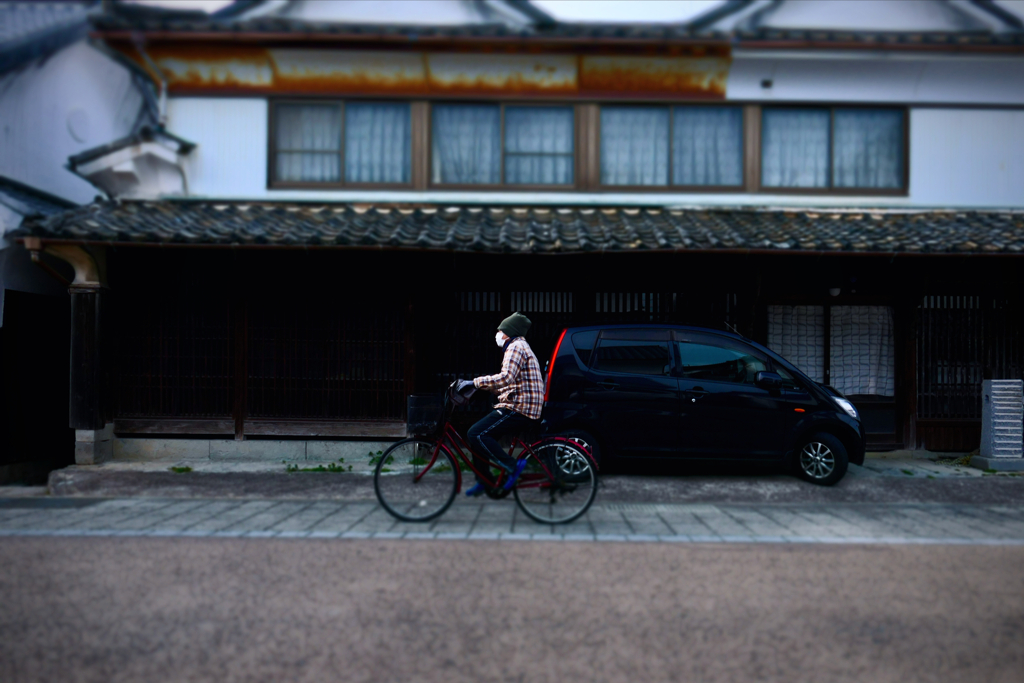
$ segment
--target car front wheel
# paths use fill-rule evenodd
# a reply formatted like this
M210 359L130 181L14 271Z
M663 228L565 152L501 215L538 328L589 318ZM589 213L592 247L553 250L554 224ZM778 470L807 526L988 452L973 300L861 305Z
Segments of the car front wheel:
M848 459L846 449L839 439L829 433L817 433L805 439L799 444L795 454L794 463L797 475L805 480L818 485L830 486L835 484L842 479L848 469Z

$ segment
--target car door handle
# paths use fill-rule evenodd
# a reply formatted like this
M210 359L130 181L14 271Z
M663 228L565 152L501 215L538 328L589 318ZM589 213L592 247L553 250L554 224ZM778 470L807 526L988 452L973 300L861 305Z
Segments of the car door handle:
M599 381L596 385L609 389L616 388L620 385L618 383L609 381Z
M685 393L686 397L690 398L691 402L695 402L705 396L710 392L702 390L687 390Z

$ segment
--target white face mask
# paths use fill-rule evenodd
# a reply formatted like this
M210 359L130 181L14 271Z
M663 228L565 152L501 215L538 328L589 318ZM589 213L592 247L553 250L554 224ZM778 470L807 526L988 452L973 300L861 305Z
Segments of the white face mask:
M503 347L506 340L506 336L500 331L496 333L495 340L498 347Z

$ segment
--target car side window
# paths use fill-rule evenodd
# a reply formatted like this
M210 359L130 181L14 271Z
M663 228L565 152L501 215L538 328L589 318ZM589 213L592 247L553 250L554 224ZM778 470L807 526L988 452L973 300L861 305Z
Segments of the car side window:
M800 384L790 372L776 363L773 367L775 372L782 378L782 388L788 390L804 391L804 387Z
M671 372L670 350L668 341L662 341L602 338L599 343L594 363L594 369L603 372L625 373L639 375L669 376Z
M589 365L592 353L598 334L598 330L587 331L574 333L571 337L572 344L581 361L585 365Z
M755 384L758 372L767 370L766 362L739 349L728 348L708 343L693 341L678 341L680 363L679 374L682 378L749 384Z

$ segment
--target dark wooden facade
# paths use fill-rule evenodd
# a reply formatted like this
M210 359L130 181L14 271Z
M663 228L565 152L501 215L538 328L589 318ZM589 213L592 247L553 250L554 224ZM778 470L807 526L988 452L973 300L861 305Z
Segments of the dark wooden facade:
M69 302L67 298L7 290L3 302L3 325L0 329L0 437L0 484L16 481L43 484L49 471L74 463L75 434L68 424L69 373L67 362L55 363L53 359L67 359L70 330Z
M855 398L864 415L872 447L964 451L976 448L980 435L979 385L983 377L1022 377L1020 284L1012 258L992 257L667 253L508 255L371 250L303 250L119 247L108 253L111 356L109 403L119 435L182 435L247 438L327 438L396 436L403 432L406 395L438 390L452 379L496 371L501 359L492 339L497 322L517 309L535 321L529 338L542 363L550 354L559 331L566 325L601 321L670 322L736 330L760 342L767 340L767 312L770 305L884 305L893 311L896 379L893 398Z

